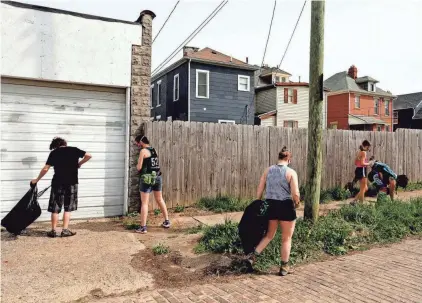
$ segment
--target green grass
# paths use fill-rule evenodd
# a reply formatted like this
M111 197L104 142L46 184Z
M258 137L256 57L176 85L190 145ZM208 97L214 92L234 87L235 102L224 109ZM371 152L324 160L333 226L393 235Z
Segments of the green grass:
M340 209L320 218L315 224L301 219L297 220L291 254L291 261L295 264L317 259L325 254L334 255L342 255L354 250L365 250L370 244L389 243L398 241L409 235L422 235L422 198L414 199L407 203L396 201L391 201L389 197L381 194L375 205L344 206ZM242 250L237 230L237 224L228 221L223 224L205 228L204 234L197 247L197 251L204 252L241 254ZM257 263L257 269L265 269L274 265L279 265L281 233L279 230L275 238L258 258Z
M215 212L216 213L233 212L240 211L244 211L246 207L252 201L249 199L241 199L225 196L219 196L215 197L208 197L202 198L198 201L197 205L199 208Z
M129 213L126 217L123 218L122 223L125 229L131 230L138 229L140 226L139 217L138 219L139 213L135 212L131 212L133 213Z
M177 205L174 210L175 213L181 213L185 211L185 206L179 205Z
M164 255L169 253L170 251L170 247L160 243L152 248L154 255Z
M321 189L320 194L320 204L325 204L332 201L338 201L347 200L347 199L352 197L352 193L350 191L338 186L330 189ZM305 186L301 186L300 189L300 193L302 201L305 197Z
M154 209L154 211L153 211L155 216L157 216L161 214L161 210L159 209Z
M422 181L417 181L419 182L409 183L408 185L404 191L411 191L422 190ZM401 191L403 191L403 189L398 189Z

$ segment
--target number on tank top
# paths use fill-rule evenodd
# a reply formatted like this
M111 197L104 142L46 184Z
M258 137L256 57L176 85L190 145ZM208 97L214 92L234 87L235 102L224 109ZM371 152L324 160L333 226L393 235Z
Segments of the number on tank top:
M154 167L158 167L159 165L159 163L158 158L151 158L151 166Z

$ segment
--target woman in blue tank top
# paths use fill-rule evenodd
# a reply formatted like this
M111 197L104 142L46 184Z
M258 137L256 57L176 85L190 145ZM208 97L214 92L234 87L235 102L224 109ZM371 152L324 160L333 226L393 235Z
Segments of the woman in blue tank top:
M268 229L266 235L259 243L250 259L252 263L257 255L261 253L275 236L279 223L282 231L281 256L281 265L279 275L284 276L289 273L289 259L291 248L292 237L295 229L296 213L296 209L300 203L300 197L297 173L292 169L288 167L291 159L291 154L285 146L279 153L278 163L266 169L261 177L257 192L257 199L261 200L265 188L266 194L266 200L269 205L268 211L269 221Z

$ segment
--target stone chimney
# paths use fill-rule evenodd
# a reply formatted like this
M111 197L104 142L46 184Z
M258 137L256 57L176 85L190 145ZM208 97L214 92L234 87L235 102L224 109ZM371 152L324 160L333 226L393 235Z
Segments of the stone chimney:
M246 63L249 64L249 59L250 58L246 57Z
M140 15L136 22L140 24L142 28L142 34L141 45L132 45L131 71L130 122L130 142L133 142L136 136L144 132L143 128L144 122L150 121L151 112L150 103L151 62L152 40L152 22L156 15L151 11L145 10L140 13ZM132 144L130 144L129 175L128 202L129 212L139 211L139 190L138 183L139 175L136 168L137 160L140 151Z
M189 56L191 54L199 51L199 48L198 47L184 46L183 49L183 56Z
M348 73L348 75L355 80L356 80L357 76L357 68L353 65L349 68Z

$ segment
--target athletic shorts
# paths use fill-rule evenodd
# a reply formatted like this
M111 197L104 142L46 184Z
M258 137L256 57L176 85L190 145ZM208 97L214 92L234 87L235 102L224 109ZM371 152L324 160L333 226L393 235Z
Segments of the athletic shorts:
M268 212L267 210L268 218L269 220L288 221L293 221L297 218L293 200L289 199L285 200L277 200L267 199L268 207Z
M139 186L140 192L146 193L150 193L153 191L158 191L156 192L162 191L162 176L157 176L155 184L151 185L150 184L146 184L141 181L140 182Z
M60 213L63 207L65 212L71 212L77 210L78 202L78 184L73 185L52 185L51 190L48 211L52 213Z
M360 180L364 178L367 178L368 176L367 172L367 168L365 167L356 167L355 172L355 178L356 180Z

